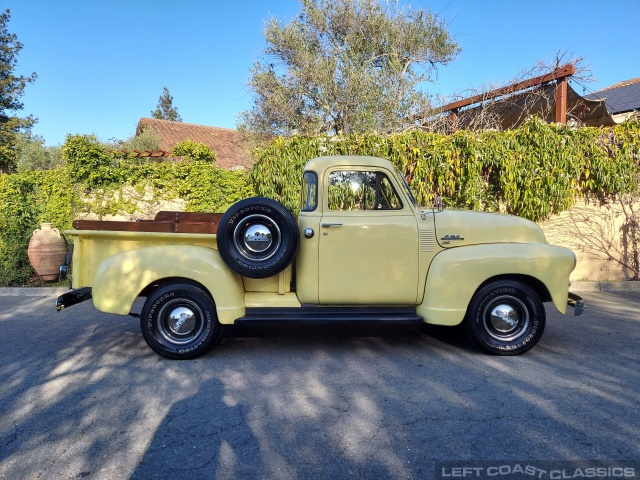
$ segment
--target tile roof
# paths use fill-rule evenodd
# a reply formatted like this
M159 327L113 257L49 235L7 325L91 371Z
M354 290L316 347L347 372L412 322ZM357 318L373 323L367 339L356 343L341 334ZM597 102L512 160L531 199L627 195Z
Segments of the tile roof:
M141 118L136 129L136 135L145 127L153 128L158 134L160 138L159 145L159 150L170 150L174 144L187 139L209 145L217 156L216 165L221 168L228 169L240 167L249 168L252 164L250 156L241 146L241 136L237 131L230 129L185 123L151 118Z

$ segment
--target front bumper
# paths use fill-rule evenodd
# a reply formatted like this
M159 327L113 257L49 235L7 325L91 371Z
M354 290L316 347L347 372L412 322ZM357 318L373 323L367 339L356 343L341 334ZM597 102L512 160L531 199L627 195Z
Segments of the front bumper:
M570 292L569 291L567 304L574 308L574 316L579 316L583 314L586 307L582 298L582 297Z
M83 302L92 298L92 290L89 286L75 290L73 290L62 295L57 298L56 306L58 311L70 306Z

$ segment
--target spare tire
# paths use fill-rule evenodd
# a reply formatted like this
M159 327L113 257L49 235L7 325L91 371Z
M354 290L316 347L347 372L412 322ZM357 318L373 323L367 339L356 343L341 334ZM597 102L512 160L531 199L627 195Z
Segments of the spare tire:
M264 197L254 197L239 201L230 207L223 215L217 230L217 241L219 253L227 265L242 276L253 278L265 278L277 274L283 270L292 262L299 244L299 232L295 217L280 203Z

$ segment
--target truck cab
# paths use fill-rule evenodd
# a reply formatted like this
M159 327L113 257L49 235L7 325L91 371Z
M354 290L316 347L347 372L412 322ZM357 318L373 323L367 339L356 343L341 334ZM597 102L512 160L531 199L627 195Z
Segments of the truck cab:
M302 208L298 217L298 223L302 235L296 264L297 294L302 303L335 305L348 304L377 305L416 305L421 293L419 277L426 278L426 269L421 272L420 264L429 266L427 257L435 253L435 232L433 211L424 214L424 221L414 199L408 195L403 180L387 161L369 157L325 157L310 161L306 166L303 178ZM421 256L420 238L428 245Z

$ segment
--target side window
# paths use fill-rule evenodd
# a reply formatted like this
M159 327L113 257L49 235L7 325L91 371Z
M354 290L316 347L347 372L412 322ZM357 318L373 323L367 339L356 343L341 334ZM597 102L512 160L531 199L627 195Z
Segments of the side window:
M316 172L305 172L303 177L301 211L305 211L308 212L313 211L317 208L318 196L318 189L317 191L318 182Z
M356 171L336 171L329 174L328 197L328 205L330 210L354 211L361 210L392 210L403 209L402 204L390 181L385 174L378 172Z
M302 178L302 204L299 209L304 212L313 212L318 206L318 177L315 172L304 172L304 176Z

